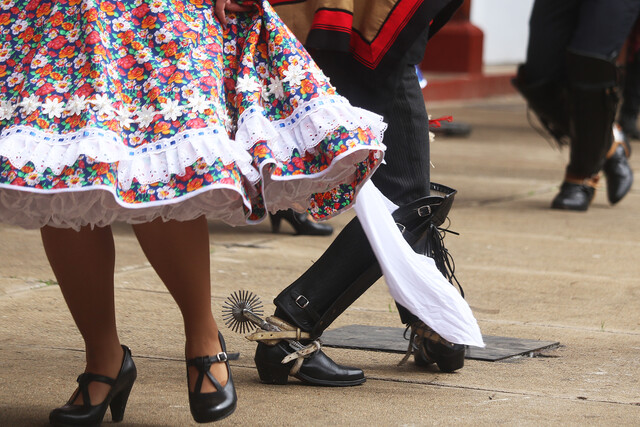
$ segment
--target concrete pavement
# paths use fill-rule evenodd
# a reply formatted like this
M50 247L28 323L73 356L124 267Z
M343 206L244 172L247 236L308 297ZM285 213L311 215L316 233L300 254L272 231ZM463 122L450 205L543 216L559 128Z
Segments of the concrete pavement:
M459 190L450 216L452 229L461 234L448 236L445 243L456 261L456 271L484 334L561 342L561 346L533 358L519 357L497 362L467 361L465 367L455 374L443 374L434 369L418 370L411 362L398 368L399 354L326 348L336 361L364 368L367 378L365 385L343 389L307 387L294 380L289 386L260 385L253 361L254 344L222 326L229 351L239 351L242 357L231 364L239 398L238 410L220 425L456 425L640 425L640 366L637 361L640 348L640 183L617 207L607 205L604 183L587 213L553 211L548 208L562 178L568 152L557 150L529 125L524 103L518 96L477 101L431 104L431 116L449 115L474 126L470 138L438 137L432 146L432 179ZM67 400L83 367L83 346L44 256L38 232L0 225L0 426L46 426L49 411ZM131 347L139 371L122 426L166 426L193 425L187 401L181 317L171 298L143 256L128 225L114 226L117 247L116 300L122 342ZM297 237L287 234L271 234L267 222L254 227L232 228L216 223L211 224L212 303L218 316L223 302L232 291L246 289L257 292L271 313L273 297L312 263L332 241L332 237ZM338 319L332 327L359 324L400 327L398 316L382 279ZM631 162L640 181L640 144L635 143ZM353 216L348 213L330 222L338 229Z

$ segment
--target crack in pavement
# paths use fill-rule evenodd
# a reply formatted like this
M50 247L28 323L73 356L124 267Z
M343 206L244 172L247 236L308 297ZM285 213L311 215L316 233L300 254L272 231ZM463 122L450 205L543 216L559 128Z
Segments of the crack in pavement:
M437 381L425 381L387 377L383 376L367 375L366 377L367 381L378 381L390 383L399 383L420 385L459 390L464 390L493 393L530 398L532 397L543 398L560 399L568 401L580 401L607 404L629 406L640 406L640 402L625 402L617 400L591 398L584 396L574 396L554 394L549 394L538 392L525 392L508 390L496 388L491 388L448 384ZM10 345L4 349L9 347L18 348L27 348L31 350L51 350L68 351L82 353L86 350L80 348L28 345ZM169 356L149 355L144 355L137 353L135 359L157 360L168 361L180 363L184 363L183 359ZM245 369L256 370L255 365L250 365L239 363L230 363L234 369Z
M529 393L505 390L479 387L454 385L441 383L434 381L423 381L371 376L367 376L367 380L381 381L433 386L437 387L455 389L475 391L490 392L516 396L558 399L573 401L585 401L599 403L632 406L640 406L640 402L625 402L613 400L598 399L594 399L583 396L574 396L547 394L542 393L530 392Z

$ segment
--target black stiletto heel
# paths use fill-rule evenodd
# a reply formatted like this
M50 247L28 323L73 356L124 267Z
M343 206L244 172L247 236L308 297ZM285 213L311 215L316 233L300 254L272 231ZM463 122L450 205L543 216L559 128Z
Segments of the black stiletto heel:
M122 421L129 395L135 381L137 373L129 348L123 345L124 355L120 371L116 379L91 373L83 373L78 378L79 387L67 404L52 411L49 417L50 423L55 426L97 426L101 424L108 406L110 407L113 422ZM92 405L87 386L94 381L102 382L110 385L111 389L102 403L98 405ZM82 406L72 404L81 393L83 400Z
M317 223L308 218L307 214L294 212L294 211L290 209L288 210L279 211L274 214L270 214L271 224L273 233L279 233L281 221L283 219L289 223L294 229L296 235L304 235L327 236L333 234L333 227L327 224L323 224Z
M191 412L195 421L199 423L205 423L220 420L232 414L236 408L237 402L237 398L228 361L229 357L227 356L225 342L220 332L219 337L222 349L222 351L215 356L203 356L187 360L187 380L189 385L189 380L188 367L193 365L198 371L198 375L193 392L189 391L189 399ZM225 363L228 374L228 380L225 386L221 386L219 382L214 378L210 371L212 363ZM216 388L216 392L206 393L200 393L205 376L209 379Z

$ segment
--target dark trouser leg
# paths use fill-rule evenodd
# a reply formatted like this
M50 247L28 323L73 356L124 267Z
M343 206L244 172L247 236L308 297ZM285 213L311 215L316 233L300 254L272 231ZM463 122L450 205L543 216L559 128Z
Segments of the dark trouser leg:
M613 77L610 59L616 58L640 10L640 2L633 0L625 0L614 3L591 0L570 0L562 2L551 0L536 0L531 16L529 45L527 53L527 61L521 72L525 79L525 97L531 98L531 106L545 125L557 139L564 141L568 135L571 147L571 160L567 170L567 176L559 194L552 203L553 208L576 210L586 210L593 196L593 180L587 182L583 180L596 176L602 167L605 155L611 143L612 112L617 101L614 91L615 71ZM566 94L565 107L553 110L559 103L553 99L553 91L526 92L526 88L535 91L536 84L546 87L557 84ZM536 97L543 98L543 107L535 105ZM571 52L567 61L565 57L567 51ZM587 70L580 67L594 67Z
M551 80L533 82L527 77L526 65L519 66L517 75L512 82L514 86L525 99L529 108L537 117L542 125L556 141L558 145L563 146L569 144L569 127L568 102L565 84L564 82Z
M623 102L620 111L619 122L624 133L632 139L640 139L640 132L637 125L638 116L640 112L640 55L634 55L633 59L625 64L625 74L623 88Z
M396 71L397 75L386 78L382 86L372 78L366 89L355 90L348 82L339 78L331 79L341 94L341 89L345 89L350 100L355 104L384 114L388 125L384 141L388 148L385 154L385 164L372 176L372 181L385 196L398 205L403 205L415 200L429 195L430 169L430 161L428 117L418 79L415 72L413 61L409 61ZM366 263L371 263L375 258L359 225L353 227L343 239L336 239L336 243L351 239L366 248L366 254L360 254ZM344 302L341 312L357 299L365 290L375 282L377 276L363 289L348 297L343 294L344 290L323 290L327 295ZM336 274L342 275L351 268L348 264L353 261L354 255L345 253L346 259L341 258L345 265L338 269ZM330 76L334 62L323 56L318 63ZM373 98L373 86L382 87L384 91L392 89L395 94L389 104L389 98L383 91ZM414 319L404 307L398 306L402 321L409 324L408 319ZM337 253L338 245L332 245L326 253ZM298 280L313 280L311 275L306 274ZM322 277L322 271L313 271L313 277ZM426 41L422 40L415 49L423 49ZM357 277L351 277L345 284L352 283ZM408 56L419 58L414 52L409 52ZM379 104L382 99L385 104ZM393 82L397 82L394 89Z
M616 91L617 77L613 62L618 56L625 40L628 36L640 12L640 3L636 0L622 0L614 3L595 0L582 0L577 12L578 20L570 42L568 43L567 72L571 101L571 122L572 142L571 159L567 169L567 173L585 176L597 174L601 170L604 157L611 145L612 138L610 130L618 99Z
M567 56L567 71L569 86L570 160L566 170L565 178L559 193L552 201L552 208L579 211L586 211L594 196L599 173L603 166L606 154L612 143L612 127L615 119L616 107L618 101L617 88L617 71L614 61L570 51Z
M330 323L374 283L382 274L359 221L355 218L346 225L322 256L304 273L274 299L277 309L275 315L291 322L305 331L311 332L314 337L319 337ZM342 301L342 305L336 305L335 301ZM351 286L358 282L360 286Z
M365 74L366 88L353 89L352 73L344 73L344 61L335 61L335 56L321 54L318 63L332 79L339 92L346 91L352 103L384 114L389 125L384 138L388 148L385 156L386 164L382 165L372 179L381 192L396 204L404 205L429 194L429 158L428 117L418 80L413 64L406 64L400 67L394 75L382 79L371 74ZM331 307L333 313L331 322L350 305L380 277L380 271L365 234L356 218L349 223L319 260L275 300L280 311L276 313L284 316L288 302L300 297L294 290L303 285L310 299L324 303L298 314L289 311L286 316L306 331L314 330L314 335L319 335L329 324L326 319L317 324L321 316L315 316L311 313L323 313ZM374 97L375 91L393 90L392 103L388 102L389 97L383 92ZM400 306L402 321L414 317ZM295 305L287 310L295 311Z
M626 62L625 66L623 88L623 98L618 121L624 133L629 137L633 139L640 139L640 131L637 126L638 115L640 114L640 20L638 20L634 26L630 36L627 41L628 45Z
M519 71L514 84L527 100L530 107L555 139L562 144L567 143L569 138L569 109L567 72L565 59L567 48L591 56L605 58L613 58L617 56L622 45L638 15L640 4L635 0L625 0L613 3L596 0L568 0L560 2L553 0L536 0L531 14L529 39L526 62Z
M405 72L400 82L403 96L397 96L389 116L390 126L388 130L390 137L393 141L413 141L413 150L397 150L392 153L394 157L388 161L387 167L391 169L387 174L381 176L379 182L373 181L384 194L391 194L394 188L402 192L397 193L394 202L405 204L429 194L430 172L430 161L428 117L418 80L413 65L409 65L410 69ZM412 323L418 318L401 305L396 304L402 322L406 324ZM407 169L414 171L413 175L408 175L400 169ZM402 182L410 179L414 182Z
M414 66L409 63L404 69L399 79L397 90L390 110L387 117L388 125L384 140L388 147L385 157L386 164L380 166L379 170L373 175L372 180L381 192L392 201L400 206L429 195L430 171L430 159L428 117L422 93Z
M640 2L633 0L623 0L614 3L591 0L584 0L578 10L579 18L571 40L567 48L568 52L566 69L569 91L571 146L570 161L566 171L566 176L559 195L553 200L552 207L575 210L586 210L595 192L593 187L605 162L605 158L612 145L612 128L618 100L615 61L640 11ZM626 191L622 188L608 190L610 200L617 201L630 188L630 180L617 180L627 186ZM626 178L630 178L628 165Z
M569 124L566 86L565 63L566 47L570 41L578 18L576 13L580 0L572 0L560 2L553 0L537 0L534 4L529 25L530 29L526 63L519 68L517 76L513 81L514 86L520 92L527 102L528 106L538 118L541 123L560 145L567 145L569 141Z
M408 65L399 82L399 93L396 97L389 113L389 127L385 138L396 144L411 144L412 148L392 150L387 158L387 164L382 166L386 169L380 176L374 175L373 180L377 187L395 203L400 204L405 204L429 194L430 172L430 159L428 117L419 83L413 65ZM401 305L396 304L402 322L406 324L412 323L418 318Z

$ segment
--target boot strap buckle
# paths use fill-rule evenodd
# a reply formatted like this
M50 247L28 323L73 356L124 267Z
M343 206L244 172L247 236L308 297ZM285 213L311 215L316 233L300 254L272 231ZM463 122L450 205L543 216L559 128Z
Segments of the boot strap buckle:
M417 209L417 212L420 217L425 217L431 215L432 211L432 207L430 205L426 205Z
M295 300L296 305L302 309L306 308L308 306L309 302L309 300L305 297L303 295L299 295Z

